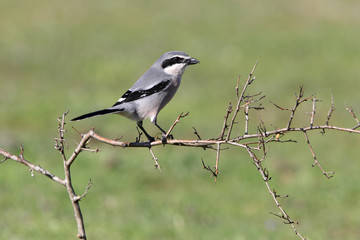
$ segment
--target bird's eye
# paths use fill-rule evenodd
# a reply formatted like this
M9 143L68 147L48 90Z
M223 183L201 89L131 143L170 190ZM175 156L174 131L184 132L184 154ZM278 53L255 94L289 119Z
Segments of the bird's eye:
M165 68L173 65L178 63L182 63L186 60L184 58L178 57L172 57L174 58L167 59L163 61L161 65L163 69L164 68Z

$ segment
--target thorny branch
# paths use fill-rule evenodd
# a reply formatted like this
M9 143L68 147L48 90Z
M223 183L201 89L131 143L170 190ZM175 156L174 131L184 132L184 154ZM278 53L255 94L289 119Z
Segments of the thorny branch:
M309 148L312 154L314 160L314 164L311 166L315 167L317 165L323 173L328 179L332 177L333 177L334 172L332 171L333 172L328 172L324 171L324 170L318 161L315 153L310 143L310 141L308 135L306 131L304 131L305 138Z
M329 122L332 115L336 108L335 108L333 96L331 93L331 106L328 112L326 121L326 125L329 125Z
M237 115L240 110L241 103L244 101L244 95L248 87L255 79L255 77L253 77L254 72L258 63L258 60L253 67L252 71L250 72L248 77L245 83L241 93L239 96L238 91L238 86L236 91L237 93L237 105L229 126L228 133L226 139L228 142L230 138L230 137ZM239 83L239 78L238 81Z
M0 148L0 155L4 156L0 163L4 163L8 160L12 160L28 167L31 173L37 172L62 185L66 188L68 194L73 208L78 229L77 237L80 239L86 239L85 226L80 208L79 201L86 196L92 184L90 180L83 194L77 195L72 185L70 170L72 164L80 153L84 151L98 152L100 148L90 149L87 146L92 139L102 143L123 148L132 147L144 147L149 148L150 153L155 163L155 168L161 169L153 150L155 146L171 145L183 147L198 147L206 149L212 149L216 151L215 166L213 169L201 159L203 168L208 171L215 177L215 182L219 175L220 161L220 152L226 149L221 149L221 145L229 145L245 149L261 176L265 184L267 189L280 213L270 213L284 220L284 223L289 224L299 238L304 239L296 228L297 221L292 220L280 203L278 199L288 197L288 195L280 196L270 185L271 176L269 170L263 166L266 157L269 150L268 144L273 143L278 143L297 142L290 139L281 140L284 136L288 136L291 132L303 132L305 137L306 142L312 154L314 162L313 166L318 166L327 178L331 178L335 172L326 172L322 167L310 142L308 131L322 130L320 131L331 130L359 134L360 130L356 130L360 125L359 121L351 107L344 106L356 121L356 126L352 128L346 128L330 125L329 123L335 109L333 97L331 94L331 106L328 112L325 125L315 125L314 120L316 116L316 105L319 100L312 96L304 97L304 88L300 86L299 93L295 95L295 105L291 108L286 108L271 102L276 108L290 112L289 119L284 127L273 130L268 130L264 122L261 119L255 133L249 133L249 111L264 109L261 102L265 97L261 92L254 94L247 94L249 85L254 82L255 78L254 73L258 62L256 62L244 84L241 93L239 88L240 78L239 76L236 87L236 106L234 109L230 101L225 114L222 129L219 137L203 140L194 127L193 129L197 139L193 140L187 140L169 139L165 141L161 140L157 140L152 142L140 142L141 132L139 134L135 142L124 142L121 138L113 140L100 136L92 129L81 135L81 140L77 143L75 148L69 157L66 156L67 142L65 139L65 118L68 112L64 113L62 117L58 119L59 125L58 129L59 135L55 140L55 147L60 153L63 163L65 178L62 179L37 165L35 165L25 159L23 146L19 155L14 155ZM311 99L312 105L309 126L296 127L292 126L293 120L300 104L306 102ZM230 137L235 125L240 122L238 115L243 108L245 118L244 123L244 134L234 137ZM179 123L180 119L186 117L188 113L184 114L180 114L166 133L165 138L169 137L175 126ZM257 153L258 151L262 156L258 158ZM254 104L260 102L256 107Z

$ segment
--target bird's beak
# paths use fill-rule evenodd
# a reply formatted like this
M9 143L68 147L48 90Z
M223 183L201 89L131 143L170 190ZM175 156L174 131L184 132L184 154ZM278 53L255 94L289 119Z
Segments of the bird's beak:
M198 60L195 58L190 58L188 61L188 65L192 65L200 63L199 60Z

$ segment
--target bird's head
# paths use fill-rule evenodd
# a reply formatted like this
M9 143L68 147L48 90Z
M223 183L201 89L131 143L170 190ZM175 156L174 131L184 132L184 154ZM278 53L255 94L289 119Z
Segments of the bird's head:
M192 65L199 63L199 61L195 58L190 57L189 55L184 52L178 51L173 51L163 54L158 60L158 62L165 73L172 76L177 76L182 75L187 66Z

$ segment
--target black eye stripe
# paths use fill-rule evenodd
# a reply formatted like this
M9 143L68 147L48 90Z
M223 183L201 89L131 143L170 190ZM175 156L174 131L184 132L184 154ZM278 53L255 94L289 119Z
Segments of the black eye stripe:
M169 66L179 63L184 63L188 60L186 59L181 57L175 56L177 57L173 57L169 59L164 60L161 65L161 66L163 69Z

